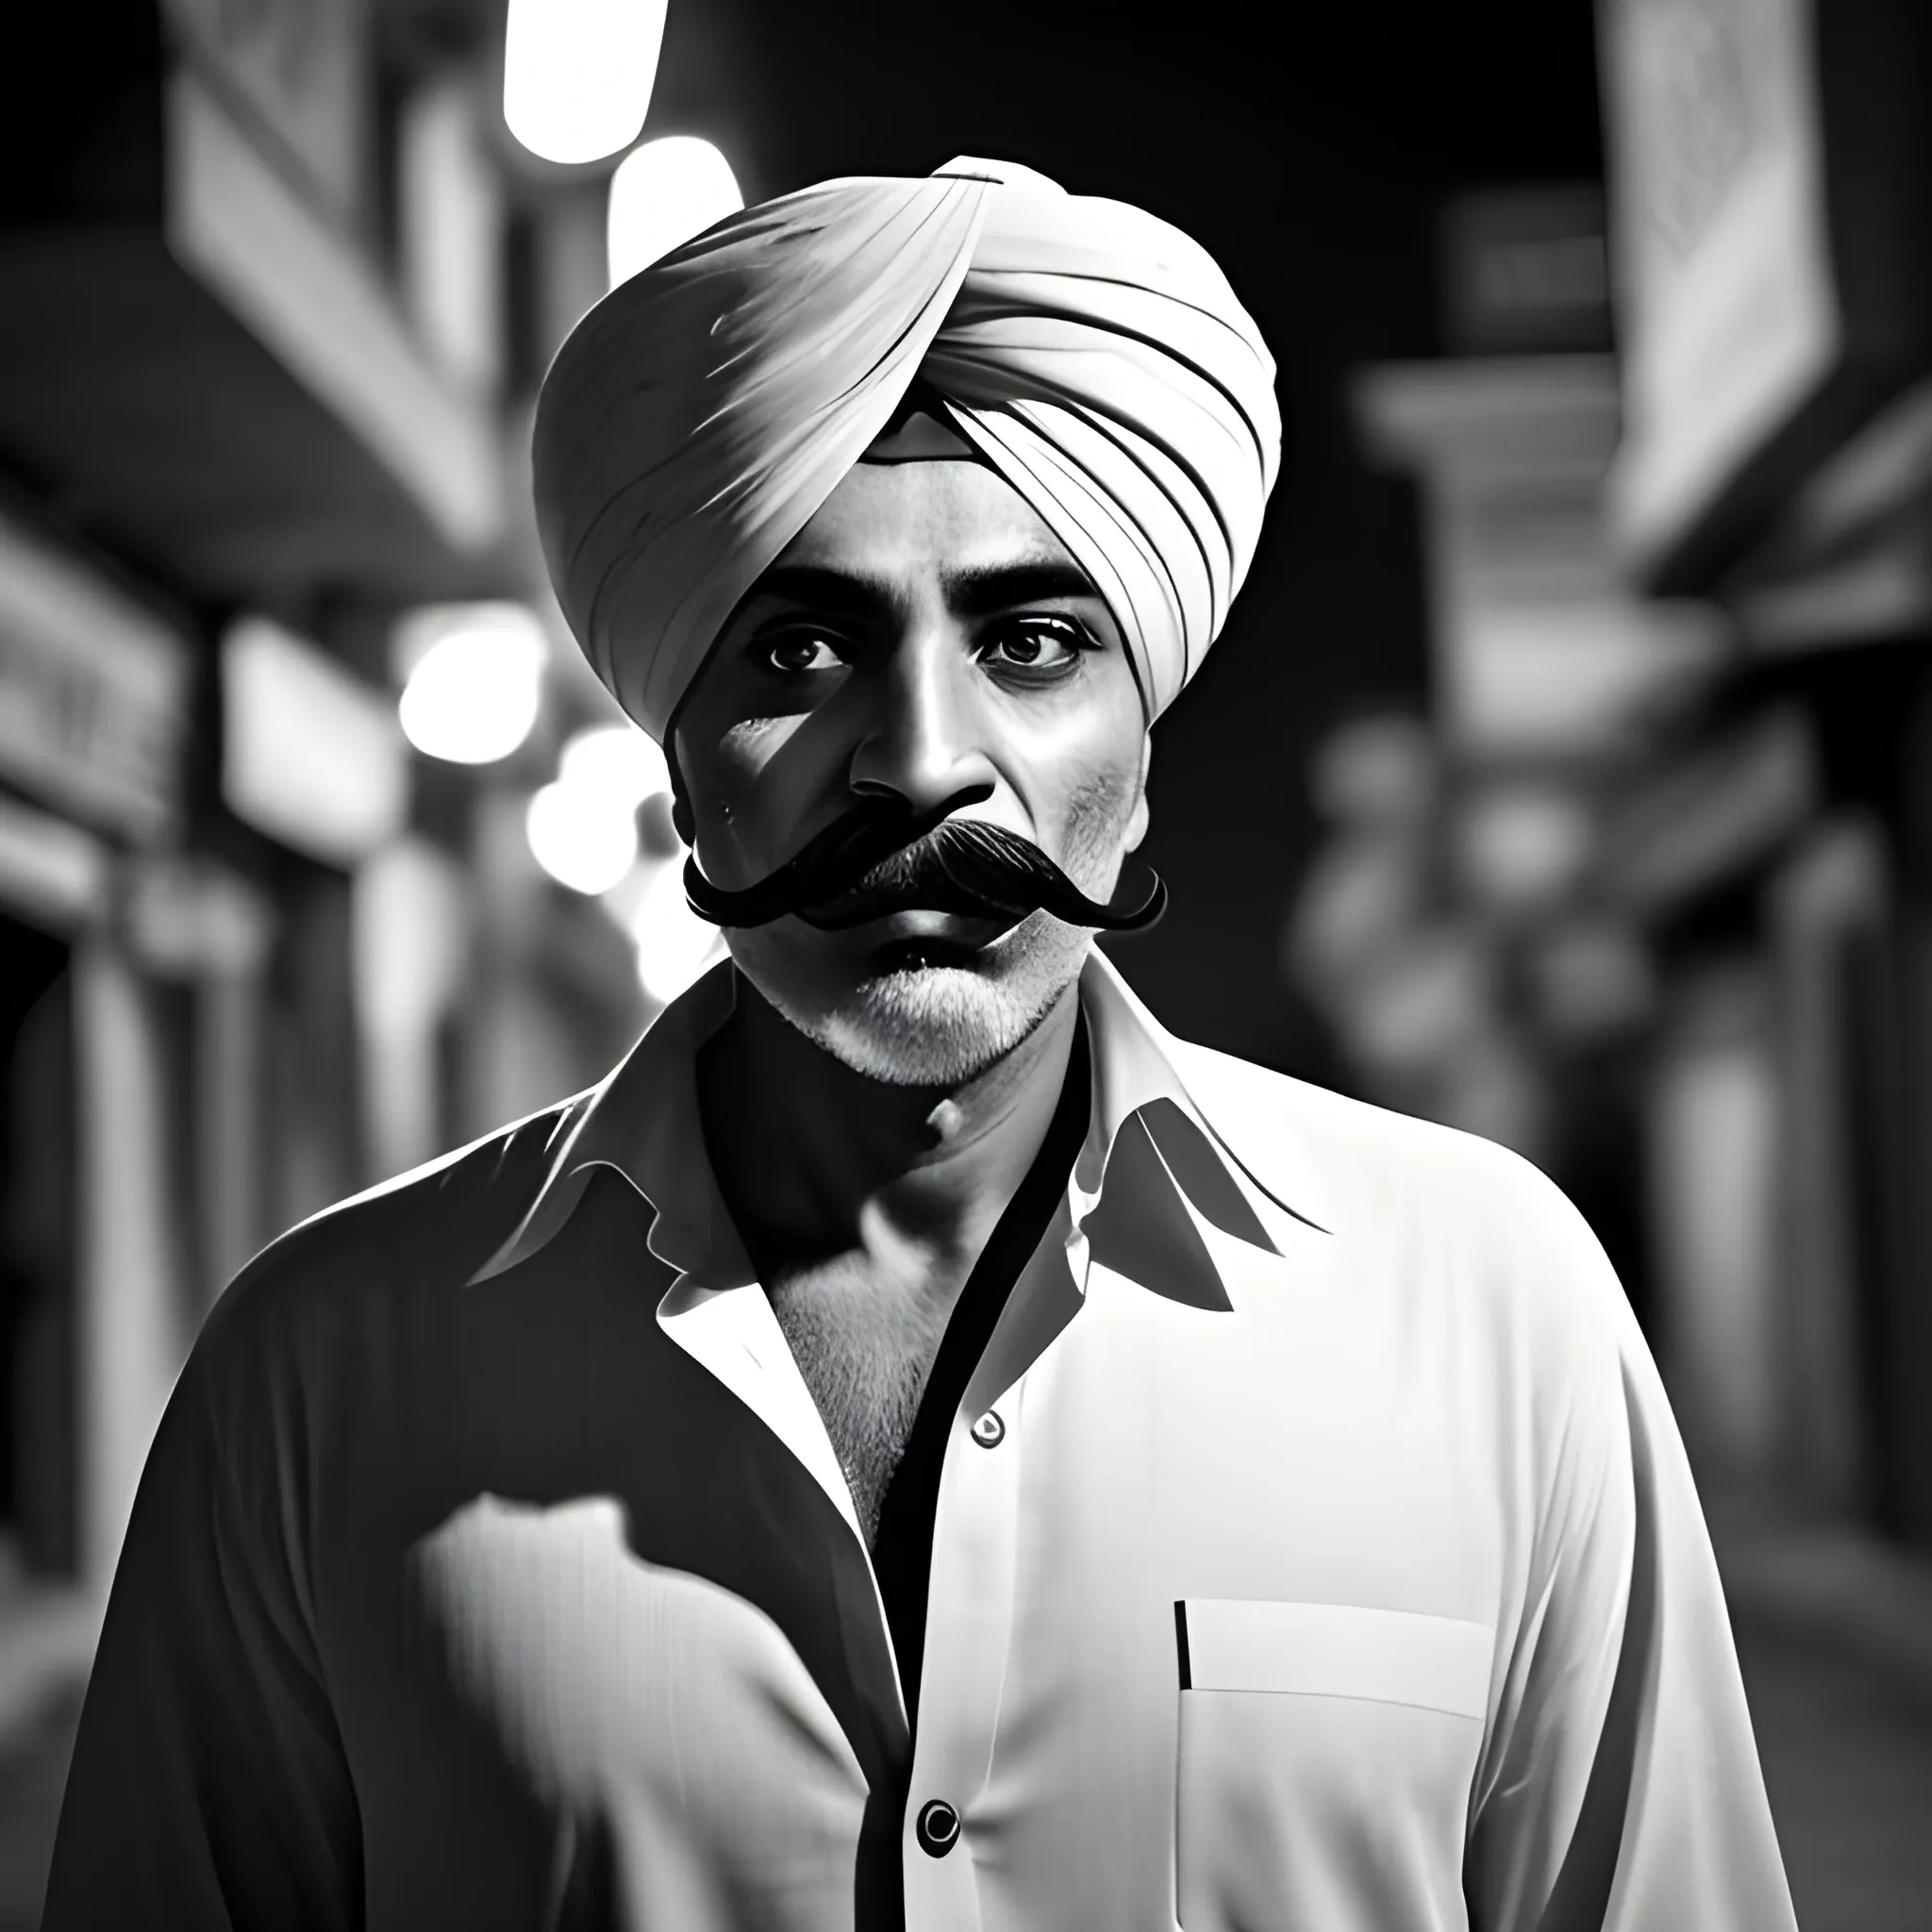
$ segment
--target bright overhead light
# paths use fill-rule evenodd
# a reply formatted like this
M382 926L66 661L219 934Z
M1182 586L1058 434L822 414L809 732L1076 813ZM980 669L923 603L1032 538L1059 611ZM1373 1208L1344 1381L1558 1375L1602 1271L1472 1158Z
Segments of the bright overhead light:
M691 912L685 895L682 860L669 858L656 867L643 890L632 924L640 983L647 994L664 1005L678 997L725 951L722 932Z
M541 675L547 653L541 626L533 613L516 604L489 604L465 607L438 607L413 613L397 627L397 658L409 666L398 708L403 731L412 745L426 755L454 763L487 764L508 757L525 741L536 722L541 705Z
M744 205L739 186L725 157L708 142L693 137L673 136L645 142L628 154L610 178L608 210L608 276L613 287Z
M653 793L670 791L670 776L664 753L653 739L630 724L592 726L575 734L564 746L559 759L559 782L574 788L599 793L630 811Z
M620 882L637 860L640 846L633 812L613 808L609 797L593 790L558 781L540 789L530 799L525 821L529 848L543 870L564 886L586 895L603 894Z
M658 67L667 0L509 0L505 42L504 116L512 134L529 151L557 163L585 163L618 152L636 139L643 124Z

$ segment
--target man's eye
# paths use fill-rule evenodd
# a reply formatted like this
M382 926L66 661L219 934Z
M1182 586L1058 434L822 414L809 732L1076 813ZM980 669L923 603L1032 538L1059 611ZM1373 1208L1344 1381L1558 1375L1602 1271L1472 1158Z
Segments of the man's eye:
M981 653L983 661L1035 672L1059 672L1070 668L1089 643L1079 626L1066 619L1034 617L1005 624L985 640Z
M760 643L758 655L769 667L784 673L797 674L832 668L843 662L835 641L821 631L801 628L787 631L765 639Z

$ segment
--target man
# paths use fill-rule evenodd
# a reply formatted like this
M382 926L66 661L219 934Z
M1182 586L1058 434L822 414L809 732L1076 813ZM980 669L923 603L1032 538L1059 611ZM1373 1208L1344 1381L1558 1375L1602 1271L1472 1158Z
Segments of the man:
M1308 1089L1167 1036L1090 941L1159 909L1130 855L1145 829L1148 728L1199 664L1251 559L1279 446L1268 353L1217 268L1164 223L997 164L960 159L929 179L839 181L738 215L613 292L577 328L545 383L534 452L541 524L562 609L610 690L670 751L693 905L724 925L732 950L593 1091L304 1224L256 1259L207 1327L153 1449L89 1693L51 1882L47 1927L825 1928L1300 1928L1300 1932L1777 1932L1791 1921L1710 1552L1670 1414L1617 1284L1576 1216L1539 1174L1495 1147Z

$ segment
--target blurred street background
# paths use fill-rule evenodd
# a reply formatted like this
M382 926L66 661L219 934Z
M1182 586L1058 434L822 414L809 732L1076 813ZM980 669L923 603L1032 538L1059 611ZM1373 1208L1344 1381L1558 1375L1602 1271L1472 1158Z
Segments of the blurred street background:
M1160 1018L1198 1041L1516 1146L1570 1191L1616 1260L1672 1391L1711 1515L1800 1920L1808 1932L1932 1929L1932 15L1904 0L1574 0L1424 9L844 0L123 0L44 9L0 81L0 1932L33 1926L92 1634L151 1431L202 1317L242 1261L295 1221L595 1081L715 954L683 905L662 761L584 669L544 586L527 494L535 387L568 328L610 285L735 207L841 174L926 174L959 153L1006 158L1173 219L1216 255L1277 355L1288 451L1259 558L1223 641L1156 737L1148 856L1173 891L1165 923L1108 949Z

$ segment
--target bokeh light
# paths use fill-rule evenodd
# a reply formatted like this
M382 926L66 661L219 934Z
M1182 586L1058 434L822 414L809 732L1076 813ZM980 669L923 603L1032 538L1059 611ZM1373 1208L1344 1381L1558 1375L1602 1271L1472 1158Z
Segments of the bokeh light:
M399 704L400 725L411 744L427 756L460 764L487 764L506 758L526 740L541 711L546 649L538 619L519 604L489 604L465 607L436 607L411 614L397 627L398 657L410 665Z
M658 65L666 14L666 0L510 0L506 27L503 110L507 125L525 148L544 158L565 164L591 162L619 151L636 139L645 119Z
M642 892L632 928L640 982L648 995L666 1004L679 996L717 959L726 951L721 932L691 910L684 892L681 859L669 859L655 867Z
M608 275L612 288L743 205L739 186L727 160L712 143L694 137L674 136L644 142L626 157L611 177L608 213Z
M526 830L530 850L546 874L572 890L591 896L605 893L622 879L638 858L638 839L634 817L628 812L611 810L608 797L592 789L559 781L544 786L532 795L527 810Z
M670 791L669 772L664 754L653 739L631 724L591 726L575 734L565 745L559 758L559 781L579 790L598 793L629 811L653 793Z

